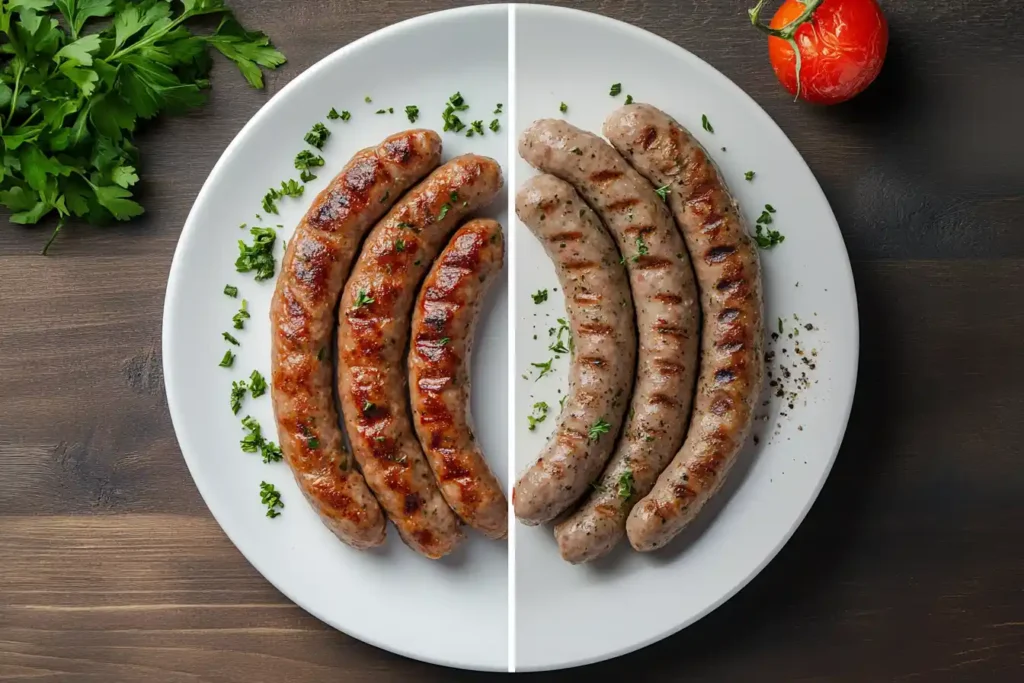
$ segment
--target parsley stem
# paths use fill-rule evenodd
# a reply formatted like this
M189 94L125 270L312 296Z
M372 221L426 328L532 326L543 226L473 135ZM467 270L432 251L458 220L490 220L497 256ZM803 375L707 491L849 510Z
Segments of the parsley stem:
M13 120L19 96L21 78L27 65L24 59L16 59L12 61L16 62L15 67L15 79L7 124Z
M47 251L56 238L58 234L65 224L66 216L61 216L55 228L42 250L41 255L47 255Z
M196 16L226 11L226 7L221 6L215 9L201 10L200 11L190 10L185 11L182 15L168 23L164 28L141 40L128 46L121 48L109 56L106 61L111 62L126 55L140 48L151 45L158 41L175 28L188 19Z

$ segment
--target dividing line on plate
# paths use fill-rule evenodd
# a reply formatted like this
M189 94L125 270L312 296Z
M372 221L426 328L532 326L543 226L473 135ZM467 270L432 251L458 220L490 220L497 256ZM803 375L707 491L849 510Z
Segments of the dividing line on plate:
M515 89L516 35L516 4L508 4L508 56L507 60L508 80L506 131L508 140L507 171L508 203L508 222L506 226L509 275L508 326L510 343L508 357L508 463L508 480L510 488L515 480L516 431L515 426L516 347L514 333L517 311L515 298L517 265L516 230L512 229L515 221L515 189L518 184L515 174L516 142L516 94ZM508 611L508 672L516 671L516 527L511 495L508 495Z

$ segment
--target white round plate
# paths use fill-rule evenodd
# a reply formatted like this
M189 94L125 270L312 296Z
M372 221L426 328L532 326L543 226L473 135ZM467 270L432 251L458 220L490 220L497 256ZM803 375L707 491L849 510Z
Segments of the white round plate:
M591 14L542 6L516 6L516 134L540 117L558 117L561 101L569 107L565 117L573 124L599 133L605 117L629 95L664 109L696 134L720 166L751 226L767 202L777 210L773 223L787 238L775 250L762 252L768 331L773 331L782 317L787 335L800 324L797 340L784 337L777 354L794 360L794 340L807 350L817 349L810 387L801 392L792 409L775 397L759 413L770 417L756 426L760 445L749 444L723 488L695 525L661 552L642 555L623 547L594 565L571 566L560 559L550 528L516 527L516 670L521 671L575 666L614 657L659 640L698 620L737 592L771 560L801 522L824 483L840 445L852 403L858 359L858 323L854 286L844 242L826 199L798 152L763 110L727 78L682 48L637 28ZM516 470L520 472L536 458L555 420L550 418L531 433L525 417L539 399L554 407L567 383L568 358L555 360L556 373L536 382L531 363L550 359L548 328L565 310L560 290L543 305L535 305L529 295L538 289L558 287L553 267L526 227L516 223L514 239ZM517 183L534 172L516 159ZM622 83L622 95L609 97L610 85ZM706 114L715 134L702 130L701 117ZM752 183L743 178L748 169L757 172Z
M252 240L239 224L280 225L277 256L311 200L354 153L410 125L404 107L418 105L421 117L414 125L441 130L445 101L458 89L472 108L460 114L465 121L482 119L486 127L498 102L507 104L507 7L476 7L423 16L388 28L349 45L311 67L268 102L229 145L201 191L180 237L169 277L163 327L164 370L170 410L180 446L196 485L217 521L253 566L294 602L327 623L361 640L406 656L455 667L507 670L507 547L473 534L455 556L434 563L403 546L392 528L384 548L360 553L337 541L303 499L285 463L263 464L258 456L240 451L241 417L252 414L270 437L276 440L270 397L247 398L237 417L229 408L230 383L258 370L269 378L270 341L268 311L275 280L259 282L234 270L238 239ZM472 401L480 438L494 471L504 480L507 469L507 285L495 286L478 328L472 372L477 388ZM260 207L264 191L298 175L292 163L312 125L322 120L333 133L322 151L326 164L301 198L279 200L280 216L267 216ZM443 133L445 159L467 152L483 153L506 163L508 137L485 129L485 136ZM259 493L261 480L277 485L286 507L277 519L266 519ZM217 367L226 348L223 331L234 333L241 343L232 369ZM242 331L232 330L232 318L244 296L252 316ZM502 195L487 213L507 225L507 197ZM353 113L349 122L325 119L332 106ZM222 294L225 283L239 286L239 300ZM374 114L378 109L391 107L394 114Z

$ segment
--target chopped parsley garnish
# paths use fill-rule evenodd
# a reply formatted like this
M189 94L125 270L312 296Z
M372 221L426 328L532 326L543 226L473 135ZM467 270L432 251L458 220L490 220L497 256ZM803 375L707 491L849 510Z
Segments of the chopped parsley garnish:
M396 251L400 252L404 252L406 247L406 243L404 239L398 238L400 239L395 240L395 247Z
M268 386L263 376L255 369L250 376L250 391L253 398L259 397L265 394Z
M634 479L632 470L627 470L620 476L617 487L617 493L618 497L625 500L631 497L633 493Z
M456 91L449 99L443 112L442 116L444 123L443 131L450 131L459 132L465 128L465 125L454 112L463 111L469 108L465 103L464 99L460 93Z
M559 339L549 345L549 349L557 354L564 354L569 353L569 350L561 339Z
M610 89L609 95L613 97L617 96L621 93L622 89L621 83L613 83Z
M387 111L388 111L389 114L393 114L394 113L394 109L393 107L389 107Z
M776 209L770 204L765 204L765 210L770 213L776 213Z
M450 338L448 337L444 337L438 341L438 345L443 347L450 343Z
M766 210L764 210L757 220L757 223L762 223L766 225L771 224L773 221L771 214Z
M419 116L419 110L418 106L413 105L409 105L405 107L405 112L407 116L410 123L415 123Z
M560 405L560 409L564 410L564 404L568 397L568 395L563 395L559 400Z
M754 178L756 174L754 171L750 170L744 173L744 178L748 181L752 181Z
M267 441L261 432L261 427L257 421L249 415L242 419L242 426L250 431L240 441L241 451L251 453L260 452L264 463L277 462L283 460L283 455L279 447L273 442Z
M362 407L362 410L364 414L372 411L376 408L376 404L368 400L364 400L364 403Z
M495 110L494 109L493 114L498 115L503 113L503 104L501 103L497 103Z
M228 349L219 364L220 367L224 367L228 368L232 367L235 357L235 356L230 349Z
M763 249L769 249L774 247L783 242L786 238L777 230L765 227L774 222L771 214L776 212L775 208L769 204L765 204L765 209L757 220L755 227L755 231L754 238L759 247Z
M340 117L342 121L348 121L351 117L351 115L349 111L345 110L343 110Z
M545 420L549 410L549 405L545 402L538 402L533 405L533 413L527 417L529 425L528 429L531 431L535 430L537 425Z
M500 124L498 119L493 119L489 125L489 129L493 132L497 133L500 129Z
M601 435L610 432L610 424L602 418L597 420L594 424L589 427L588 432L588 436L589 440L595 441L599 439Z
M230 405L233 413L237 414L240 409L242 401L248 388L244 380L233 381L230 396Z
M549 336L555 336L555 342L548 348L558 353L562 353L571 352L574 347L574 343L572 337L570 328L565 318L558 318L557 321L559 325L558 329L553 328L549 328ZM562 341L563 332L567 335L568 342L567 346L568 351L560 350L566 348Z
M281 498L281 493L277 491L273 484L262 481L260 485L260 491L261 503L267 507L266 516L269 518L276 518L281 514L276 508L285 508Z
M277 446L273 441L266 441L261 447L261 453L264 463L277 462L281 461L283 458L283 454L279 446Z
M553 371L552 364L555 358L553 358L543 363L531 363L532 366L540 369L541 371L534 381L537 381L547 374Z
M368 103L372 103L372 98L368 95L364 97L364 102L370 104Z
M324 158L307 150L303 150L296 155L294 163L295 168L301 171L300 180L305 183L318 177L312 173L311 169L323 166L325 162Z
M531 295L532 299L535 304L539 304L548 301L548 289L542 289Z
M222 335L225 340L232 344L236 346L241 346L237 339L227 332L223 332Z
M628 93L625 100L625 104L629 105L633 103L633 96L629 94Z
M656 189L655 188L655 192L663 201L667 201L667 196L670 192L670 191L669 185L665 185Z
M298 183L295 179L290 179L286 181L281 181L281 189L272 188L268 190L263 199L262 205L264 210L269 213L277 214L278 210L275 201L285 196L292 197L300 197L304 192L304 187Z
M566 113L568 109L568 107L566 103L565 102L561 102L559 107L559 111L562 113Z
M637 254L632 257L632 261L634 262L638 261L639 257L643 256L648 254L648 247L643 239L642 235L638 235L635 240L635 242L637 249Z
M321 150L332 132L322 123L317 122L305 136L304 141L311 146Z
M778 332L780 335L784 333L783 322L780 316L777 320L777 324Z
M225 285L224 290L224 294L228 296L233 298L237 298L238 292L238 288L234 286L230 285Z
M387 110L382 108L378 110L374 113L378 114L378 115L387 113Z
M352 309L357 309L374 302L375 300L374 298L370 297L365 289L358 289L357 296Z
M341 115L333 106L327 114L327 119L332 120L336 120L342 117Z
M243 240L239 240L239 255L235 263L236 270L241 273L255 271L255 279L259 281L268 279L274 276L275 262L273 248L276 237L276 231L272 228L253 227L249 230L253 237L253 245L247 245Z
M233 317L234 329L244 329L244 321L251 317L247 309L247 300L243 299L239 310Z
M452 207L450 203L444 203L441 208L438 217L438 221L443 220Z
M709 120L706 114L702 114L702 128L706 131L710 133L714 133L714 129Z

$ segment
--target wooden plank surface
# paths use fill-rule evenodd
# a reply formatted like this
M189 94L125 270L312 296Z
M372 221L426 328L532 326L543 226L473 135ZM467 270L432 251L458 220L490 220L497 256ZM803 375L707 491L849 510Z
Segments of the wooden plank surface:
M833 205L853 260L862 321L861 369L854 412L836 468L808 519L776 560L733 600L685 632L633 655L569 673L532 676L543 680L590 679L596 674L655 681L1019 681L1024 671L1024 467L1020 466L1024 433L1024 230L1024 138L1016 124L1024 99L1024 17L1013 0L886 1L892 36L890 56L878 83L851 104L826 109L794 104L773 80L763 40L748 26L742 0L589 0L561 3L614 16L658 33L700 55L747 91L771 114L805 156ZM443 681L482 680L488 676L446 670L397 657L336 633L289 603L250 567L214 523L188 476L171 428L161 374L160 317L170 257L191 203L223 148L270 95L330 51L394 21L461 4L442 0L247 0L231 2L245 23L268 31L290 62L268 78L267 92L250 91L231 66L218 61L209 106L184 118L155 122L140 137L147 216L129 225L100 229L73 225L46 258L37 255L46 234L3 223L0 235L0 680L80 682Z

